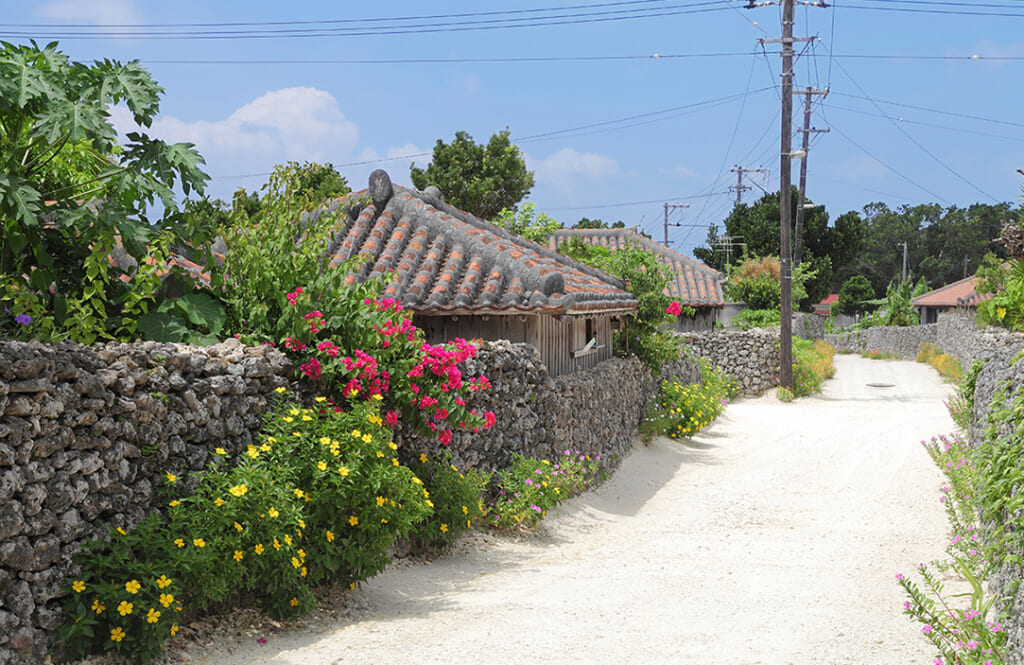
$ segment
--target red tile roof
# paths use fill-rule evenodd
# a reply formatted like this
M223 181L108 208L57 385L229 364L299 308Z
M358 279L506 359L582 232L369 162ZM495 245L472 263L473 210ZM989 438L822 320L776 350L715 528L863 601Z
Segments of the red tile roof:
M927 306L954 307L960 305L976 305L978 301L990 299L992 294L977 294L975 290L979 279L975 276L970 276L917 297L912 301L914 306Z
M359 281L385 274L394 275L384 292L415 312L480 313L537 312L555 314L636 310L637 302L626 290L623 282L502 229L442 202L435 191L420 192L393 185L384 170L371 173L369 189L339 200L312 214L317 215L342 208L344 212L328 249L335 265L355 256L368 259L349 279Z
M624 248L631 244L653 252L658 262L668 267L673 277L667 289L668 295L687 306L720 306L725 303L722 288L722 275L704 264L653 241L630 228L615 228L613 229L563 229L554 232L548 241L548 248L555 249L573 237L577 237L585 242L615 250Z

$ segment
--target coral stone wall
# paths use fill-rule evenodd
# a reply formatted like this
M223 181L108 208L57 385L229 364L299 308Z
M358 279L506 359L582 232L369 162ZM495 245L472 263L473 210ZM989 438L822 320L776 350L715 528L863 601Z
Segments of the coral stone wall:
M744 331L726 329L700 333L683 333L682 337L687 347L697 355L709 359L715 366L736 378L740 382L743 395L757 395L778 385L778 376L780 359L778 327Z

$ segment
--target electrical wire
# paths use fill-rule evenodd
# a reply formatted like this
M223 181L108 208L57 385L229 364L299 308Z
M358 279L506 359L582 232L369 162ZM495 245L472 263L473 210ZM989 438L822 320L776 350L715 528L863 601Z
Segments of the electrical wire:
M908 119L901 117L896 119L899 123L919 125L932 128L993 138L1004 140L1020 142L1024 142L1024 137L1015 137L991 133L932 123ZM830 108L858 114L870 117L874 117L890 119L888 116L851 108L841 106L831 105Z

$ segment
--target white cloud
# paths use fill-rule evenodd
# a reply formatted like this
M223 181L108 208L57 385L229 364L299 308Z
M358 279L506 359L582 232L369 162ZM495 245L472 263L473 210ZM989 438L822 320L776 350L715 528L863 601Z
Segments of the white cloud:
M678 166L671 169L660 168L658 169L661 174L668 176L673 176L681 178L692 178L698 175L694 170L684 166Z
M146 133L170 142L189 142L194 144L207 161L208 170L214 177L269 171L274 165L287 161L339 162L350 161L359 136L357 126L345 118L336 99L327 92L313 88L298 87L271 91L240 107L223 120L205 120L187 121L171 116L160 116ZM125 107L112 107L110 111L113 124L121 135L138 128Z
M619 167L617 161L613 158L595 153L582 153L570 148L564 148L542 160L538 161L527 158L529 167L536 172L536 178L538 182L545 181L553 185L569 186L581 178L595 179L619 174Z
M95 25L116 24L137 24L142 22L142 18L133 0L54 0L43 4L35 9L35 14L44 18L66 21L77 21L90 23Z

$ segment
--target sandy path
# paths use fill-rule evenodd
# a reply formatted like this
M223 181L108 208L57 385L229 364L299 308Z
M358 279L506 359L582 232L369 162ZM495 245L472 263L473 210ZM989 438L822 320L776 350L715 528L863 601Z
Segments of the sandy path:
M687 443L662 439L636 449L607 484L551 513L538 537L521 540L498 539L425 565L393 568L367 583L354 595L367 609L354 619L341 619L327 627L280 633L259 647L252 636L192 658L210 664L552 663L819 664L895 665L931 662L930 648L901 610L903 597L893 575L941 556L947 527L937 491L942 482L919 442L954 428L942 404L949 390L926 365L836 356L837 374L821 395L782 406L770 395L733 404L711 428ZM895 384L887 388L867 387L868 383Z

